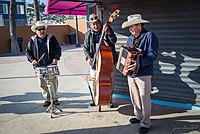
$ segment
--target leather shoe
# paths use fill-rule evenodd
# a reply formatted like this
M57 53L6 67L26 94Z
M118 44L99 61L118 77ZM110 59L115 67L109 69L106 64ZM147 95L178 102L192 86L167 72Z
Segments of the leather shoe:
M140 122L141 121L135 118L133 118L129 120L131 124L135 124Z
M142 134L146 134L148 132L149 128L144 127L140 127L139 129L139 133Z
M96 106L94 102L90 102L90 104L89 102L90 106Z
M48 107L51 103L50 101L45 101L43 104L44 107Z
M56 105L60 105L60 102L57 100L56 100L52 102L54 103L52 104Z
M112 102L107 106L110 108L114 108L114 104Z

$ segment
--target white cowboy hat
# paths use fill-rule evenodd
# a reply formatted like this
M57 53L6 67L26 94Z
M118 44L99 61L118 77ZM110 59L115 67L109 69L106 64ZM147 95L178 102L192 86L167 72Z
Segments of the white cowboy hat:
M36 24L31 26L31 30L34 32L36 32L36 29L39 27L45 27L45 30L47 28L47 24L46 24L42 21L37 21Z
M142 23L149 23L149 21L145 20L143 20L140 14L133 14L135 15L130 15L127 17L127 21L125 21L122 25L122 29L131 25Z
M98 19L99 21L99 17L95 14L90 14L89 18L89 22L92 23L97 21Z

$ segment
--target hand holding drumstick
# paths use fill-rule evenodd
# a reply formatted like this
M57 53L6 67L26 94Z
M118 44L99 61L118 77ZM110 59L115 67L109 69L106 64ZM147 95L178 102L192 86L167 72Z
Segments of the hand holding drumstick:
M45 54L45 52L40 58L37 62L37 60L33 60L32 63L34 67L40 66L39 65L39 63L42 58L43 60L43 58Z

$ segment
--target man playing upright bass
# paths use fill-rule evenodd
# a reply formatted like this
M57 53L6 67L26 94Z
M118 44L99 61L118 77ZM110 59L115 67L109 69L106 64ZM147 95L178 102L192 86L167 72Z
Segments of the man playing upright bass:
M110 26L105 24L105 25L102 24L99 18L96 14L91 14L89 17L90 28L85 35L84 46L83 48L86 60L88 65L90 69L90 80L95 80L95 76L96 77L94 73L96 69L95 63L95 59L98 52L98 50L101 44L100 43L100 39L102 36L103 31L105 31L105 34L104 39L103 39L107 46L111 47L113 62L112 64L114 65L117 61L118 55L115 49L115 43L117 42L117 38L112 29ZM115 72L115 67L113 66L112 77L112 89L113 87L114 78ZM110 102L110 107L113 107L112 100L112 98ZM91 106L95 106L94 101L91 103L90 104ZM113 88L112 90L114 90Z

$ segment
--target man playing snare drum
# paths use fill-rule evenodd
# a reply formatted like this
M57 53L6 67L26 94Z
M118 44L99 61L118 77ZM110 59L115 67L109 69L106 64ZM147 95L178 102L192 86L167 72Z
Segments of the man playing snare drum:
M51 64L52 65L56 65L58 61L59 59L60 61L61 52L61 48L59 45L59 43L55 37L56 36L50 35L52 34L47 34L46 30L47 26L44 22L40 21L37 21L36 24L31 27L31 30L36 33L36 35L31 37L30 41L28 43L26 50L26 54L28 61L32 63L34 67L45 67ZM45 107L49 106L51 104L50 99L50 94L48 90L47 84L44 78L39 76L38 75L39 86L40 86L42 90L42 94L45 99L45 101L43 105ZM58 86L58 79L56 75L52 80L51 87L53 102L55 105L59 105L57 94Z

